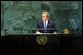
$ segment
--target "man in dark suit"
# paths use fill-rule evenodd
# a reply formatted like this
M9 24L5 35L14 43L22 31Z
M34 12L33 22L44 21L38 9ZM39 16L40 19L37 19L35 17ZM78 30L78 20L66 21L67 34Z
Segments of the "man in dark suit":
M42 21L40 21L37 25L37 29L40 29L36 32L39 33L54 33L55 32L56 34L56 30L55 25L52 21L48 19L49 17L49 16L48 12L43 12L42 15Z

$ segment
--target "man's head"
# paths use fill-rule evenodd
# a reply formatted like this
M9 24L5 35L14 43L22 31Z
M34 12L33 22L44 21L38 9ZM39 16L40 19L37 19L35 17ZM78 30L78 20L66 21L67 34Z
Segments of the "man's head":
M47 21L49 16L48 12L43 12L42 15L42 20L43 22Z

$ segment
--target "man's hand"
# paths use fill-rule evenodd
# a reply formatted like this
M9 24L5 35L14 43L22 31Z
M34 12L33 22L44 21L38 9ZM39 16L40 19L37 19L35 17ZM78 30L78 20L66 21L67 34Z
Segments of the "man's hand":
M55 32L53 32L53 34L58 34Z
M44 34L42 33L41 33L38 31L37 30L35 34Z

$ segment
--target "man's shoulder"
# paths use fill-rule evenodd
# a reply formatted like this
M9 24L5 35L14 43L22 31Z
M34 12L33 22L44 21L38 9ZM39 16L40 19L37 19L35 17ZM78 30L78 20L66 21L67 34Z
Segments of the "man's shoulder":
M49 19L49 23L54 24L54 22L50 20Z
M37 25L38 24L39 26L42 22L43 21L38 21Z

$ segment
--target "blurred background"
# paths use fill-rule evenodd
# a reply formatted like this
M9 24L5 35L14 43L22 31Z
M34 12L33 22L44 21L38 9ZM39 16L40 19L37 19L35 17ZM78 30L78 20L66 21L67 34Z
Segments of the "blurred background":
M66 29L70 32L69 33L79 34L82 33L82 1L1 1L1 36L8 35L18 35L16 34L21 35L19 34L23 35L27 34L31 34L32 32L28 30L35 28L38 21L41 20L41 12L44 11L48 11L50 15L50 19L55 23L56 27L56 29L57 29L59 33L64 33L65 28Z

